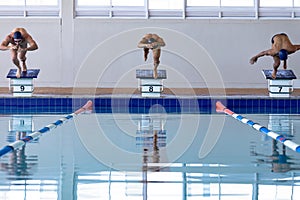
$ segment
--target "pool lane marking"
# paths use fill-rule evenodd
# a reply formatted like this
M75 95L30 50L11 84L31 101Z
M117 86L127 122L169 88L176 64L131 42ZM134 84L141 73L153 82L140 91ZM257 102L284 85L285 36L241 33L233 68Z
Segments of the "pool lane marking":
M14 142L5 146L1 149L0 150L0 157L12 151L22 147L23 146L28 142L29 142L38 138L44 133L45 133L57 127L58 126L63 124L77 115L83 113L83 112L92 110L92 105L93 105L92 101L88 100L86 104L74 112L65 116L54 122L44 127L39 130L32 133L24 137L19 140L17 140Z
M283 144L287 147L291 149L296 152L300 153L300 145L284 137L284 136L274 132L265 127L246 118L241 115L235 113L226 107L219 101L217 101L216 104L216 112L223 113L229 115L243 123L248 125L252 127L256 130L263 133L277 141L281 142Z

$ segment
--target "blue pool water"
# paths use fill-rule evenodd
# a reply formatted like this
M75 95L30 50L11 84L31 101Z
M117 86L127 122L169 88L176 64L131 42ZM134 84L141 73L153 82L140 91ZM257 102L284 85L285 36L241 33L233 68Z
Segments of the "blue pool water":
M79 115L60 126L42 135L39 139L27 144L20 149L7 154L0 158L0 199L24 200L47 199L79 199L138 200L169 199L175 200L212 199L248 200L259 199L265 200L272 199L300 199L300 154L295 152L248 126L224 114L208 113L188 113L170 112L159 104L154 104L144 112L117 112L117 108L106 107L106 111L110 109L115 112L102 112ZM31 132L39 129L55 121L69 113L63 110L65 114L59 113L49 115L45 113L39 114L7 114L0 117L1 136L0 143L2 147ZM300 144L300 117L295 114L255 114L243 111L244 116L283 135L296 143ZM68 108L74 111L74 104Z

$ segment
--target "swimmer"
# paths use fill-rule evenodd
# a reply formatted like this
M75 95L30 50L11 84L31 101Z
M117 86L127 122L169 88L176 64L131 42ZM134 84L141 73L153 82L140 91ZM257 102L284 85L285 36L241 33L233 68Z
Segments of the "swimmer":
M140 48L144 48L144 60L146 61L148 56L149 50L150 49L151 49L153 54L154 66L153 77L156 79L158 75L157 74L157 69L160 62L159 57L160 59L161 51L161 47L165 46L165 43L163 39L156 34L153 34L149 33L144 36L138 44L139 49Z
M287 69L287 61L288 55L294 53L300 49L300 45L293 45L286 34L285 33L281 33L273 36L271 40L272 45L271 49L266 50L261 52L255 56L250 59L250 64L255 64L253 63L257 62L258 58L264 56L272 56L274 61L273 65L273 69L272 78L275 79L276 77L277 70L280 65L280 61L283 61L283 69Z
M12 32L8 35L7 35L0 45L0 50L10 50L11 52L11 56L12 62L16 65L17 69L16 77L20 79L21 73L26 73L27 71L27 67L25 62L26 60L26 55L27 51L33 51L39 48L38 47L38 46L31 36L24 28L16 28L12 30ZM20 63L21 61L22 65L21 67Z

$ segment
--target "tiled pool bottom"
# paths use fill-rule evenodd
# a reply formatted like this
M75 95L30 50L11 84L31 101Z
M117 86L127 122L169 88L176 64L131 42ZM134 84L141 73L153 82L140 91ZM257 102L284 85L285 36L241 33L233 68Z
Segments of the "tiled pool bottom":
M261 97L257 98L252 96L248 98L228 97L202 97L165 98L117 98L103 97L99 98L75 97L20 97L16 98L12 97L4 97L0 98L0 114L63 114L70 113L82 106L89 100L92 100L94 105L94 111L97 113L158 113L164 112L169 113L191 113L210 114L215 113L215 102L220 101L229 108L233 110L237 113L243 113L250 114L254 113L267 114L300 114L300 98L295 97L291 98L279 98Z

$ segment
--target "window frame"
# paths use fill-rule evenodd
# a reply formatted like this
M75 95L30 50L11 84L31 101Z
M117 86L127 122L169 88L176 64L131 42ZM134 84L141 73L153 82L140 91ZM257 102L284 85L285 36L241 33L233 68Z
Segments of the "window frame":
M259 7L260 0L253 0L253 6L221 6L223 0L219 0L219 6L187 6L187 0L177 0L183 3L182 9L149 9L149 0L144 0L144 6L138 6L140 7L132 6L112 6L114 5L103 7L105 6L77 6L77 0L75 0L74 11L74 18L94 17L105 18L124 18L147 19L198 19L247 19L275 19L279 18L288 19L296 19L300 18L300 7L293 6L291 7ZM291 0L294 2L297 0Z
M1 5L0 8L0 18L3 17L61 17L61 0L55 0L57 1L57 5L53 6L54 5L26 5L26 0L23 0L23 3L19 5Z

